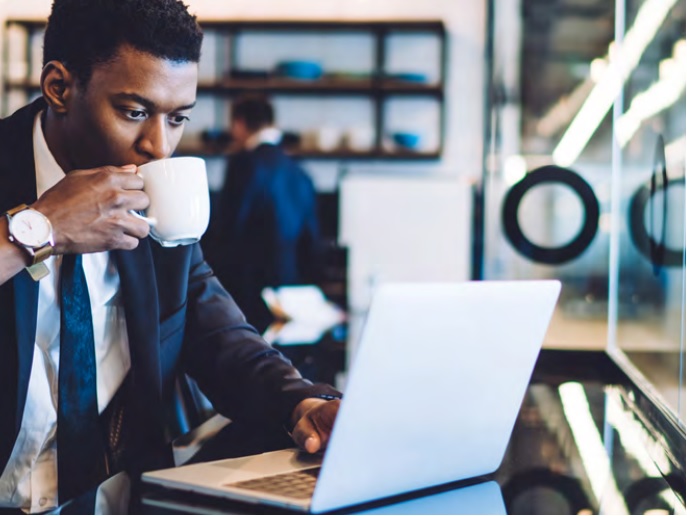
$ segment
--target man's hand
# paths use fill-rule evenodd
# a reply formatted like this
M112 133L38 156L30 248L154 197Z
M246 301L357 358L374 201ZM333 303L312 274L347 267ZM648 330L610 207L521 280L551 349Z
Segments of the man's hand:
M148 235L150 229L147 223L130 214L128 210L143 210L149 206L148 196L142 191L144 180L135 174L136 168L133 164L123 167L104 167L88 170L78 170L68 173L65 178L43 194L31 207L47 216L53 227L56 254L85 253L122 249L130 250L136 248L140 240Z
M292 432L292 437L298 446L310 453L314 453L324 450L329 440L333 426L340 404L340 400L334 400L328 401L315 398L309 398L300 402L294 410L292 417L292 423L294 423L294 428Z

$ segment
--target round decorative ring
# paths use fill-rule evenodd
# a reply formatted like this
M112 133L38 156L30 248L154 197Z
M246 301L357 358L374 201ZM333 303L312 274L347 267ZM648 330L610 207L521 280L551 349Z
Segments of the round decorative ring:
M652 192L651 185L647 183L640 186L632 197L629 209L629 226L631 239L639 252L652 262L655 267L667 266L672 267L682 267L684 258L684 248L678 249L667 248L663 242L659 243L651 236L647 230L644 217L647 204L657 192L655 187ZM669 187L685 185L685 177L669 179L662 190L666 199ZM664 226L667 219L667 212L664 218Z
M529 173L519 182L512 187L505 197L502 213L502 222L506 236L510 242L518 252L536 262L553 265L561 264L577 257L587 249L595 237L598 227L600 208L592 187L579 175L571 170L552 165L548 165L535 170ZM532 188L543 183L561 183L571 188L580 198L584 207L584 221L580 232L568 243L559 247L545 247L536 245L527 238L521 228L517 217L520 204L525 194Z

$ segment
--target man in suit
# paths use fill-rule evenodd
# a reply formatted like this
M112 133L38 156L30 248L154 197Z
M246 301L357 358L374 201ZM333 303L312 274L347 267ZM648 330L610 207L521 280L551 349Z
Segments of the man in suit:
M167 249L148 239L149 226L129 212L146 208L149 200L135 171L138 165L172 155L196 100L197 70L202 33L182 2L174 0L54 0L45 39L40 99L0 122L0 213L7 213L0 220L0 506L44 512L121 469L140 470L165 465L169 455L153 453L164 449L163 408L179 372L191 374L219 411L234 420L260 424L285 424L299 446L313 453L325 445L339 405L336 390L304 380L286 359L264 342L205 263L199 244ZM74 394L74 385L89 386L96 427L81 442L72 440L86 422L83 410L86 387ZM96 464L80 485L75 478L84 473L78 468L66 476L70 462ZM102 448L89 443L102 433Z
M231 158L224 186L213 208L212 240L208 260L223 285L230 291L251 321L262 330L273 320L261 297L264 287L317 283L320 265L319 234L315 190L311 179L297 163L285 154L281 146L282 133L274 125L274 110L268 99L260 95L243 95L232 104L230 128L233 146L237 152Z

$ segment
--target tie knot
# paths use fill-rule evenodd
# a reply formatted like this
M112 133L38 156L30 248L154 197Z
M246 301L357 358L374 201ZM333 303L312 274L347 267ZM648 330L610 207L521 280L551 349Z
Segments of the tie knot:
M82 255L78 254L67 254L63 255L62 262L62 269L68 268L72 269L78 266L80 267L82 263Z

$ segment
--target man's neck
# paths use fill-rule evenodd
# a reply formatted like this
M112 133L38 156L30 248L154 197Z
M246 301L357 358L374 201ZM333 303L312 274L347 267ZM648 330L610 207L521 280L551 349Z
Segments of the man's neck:
M272 126L268 126L260 129L251 135L245 142L244 147L247 150L251 150L262 144L278 145L281 141L282 136L282 132L278 129Z

